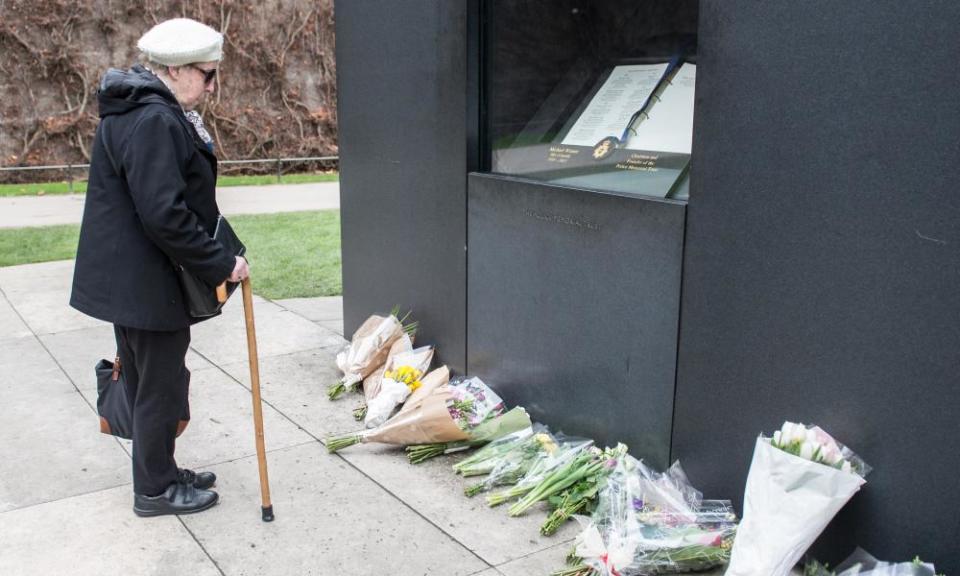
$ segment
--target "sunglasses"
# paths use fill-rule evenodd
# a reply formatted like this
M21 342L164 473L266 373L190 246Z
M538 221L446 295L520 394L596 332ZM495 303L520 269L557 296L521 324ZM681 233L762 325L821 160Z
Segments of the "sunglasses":
M203 74L204 80L204 84L210 84L215 79L217 72L216 68L208 70L202 68L196 65L192 64L188 64L187 66L194 69L199 71Z

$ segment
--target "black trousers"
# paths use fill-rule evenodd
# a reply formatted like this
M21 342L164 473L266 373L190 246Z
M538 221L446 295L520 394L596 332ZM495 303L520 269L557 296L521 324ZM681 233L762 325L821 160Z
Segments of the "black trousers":
M177 480L177 467L174 455L178 428L189 419L189 405L188 396L190 373L184 363L190 340L190 327L175 331L152 331L114 325L117 347L125 380L127 397L133 409L133 483L135 493L153 496L165 491L169 485Z

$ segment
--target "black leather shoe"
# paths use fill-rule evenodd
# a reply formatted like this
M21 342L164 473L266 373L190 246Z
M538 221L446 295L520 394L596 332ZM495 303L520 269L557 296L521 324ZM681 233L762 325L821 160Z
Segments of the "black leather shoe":
M178 482L182 484L192 484L195 488L203 490L211 488L216 483L216 475L212 472L207 471L197 472L187 469L178 469Z
M197 489L194 485L173 482L165 492L157 496L147 496L135 493L134 511L138 516L147 517L166 515L175 515L195 513L205 510L215 505L218 501L218 495L215 491Z

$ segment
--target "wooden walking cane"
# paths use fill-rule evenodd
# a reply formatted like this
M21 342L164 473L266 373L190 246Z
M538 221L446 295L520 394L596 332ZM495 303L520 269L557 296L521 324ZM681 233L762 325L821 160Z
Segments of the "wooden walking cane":
M249 277L243 279L241 285L246 327L248 348L256 443L262 503L262 520L267 523L275 520L270 495L263 429L262 404L260 390L258 357L253 308L252 291ZM227 297L226 286L223 284L217 288L217 296L221 302L225 302Z

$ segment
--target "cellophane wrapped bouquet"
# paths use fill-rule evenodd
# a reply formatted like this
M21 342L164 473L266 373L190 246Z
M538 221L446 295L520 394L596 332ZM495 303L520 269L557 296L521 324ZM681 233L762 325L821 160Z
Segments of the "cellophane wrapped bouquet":
M585 529L577 536L573 567L554 574L566 576L635 576L703 571L721 565L727 560L736 530L736 519L729 501L703 500L700 493L690 485L678 463L664 473L658 473L628 455L622 455L604 484L597 507L590 519L580 519Z
M512 516L518 516L524 513L537 503L560 495L581 483L597 485L615 466L618 458L627 453L627 446L622 443L613 448L600 449L594 446L577 454L570 461L555 469L547 475L519 500L510 507L508 512Z
M520 469L510 470L511 465L506 463L504 469L492 471L491 476L498 477L497 484L508 484L507 477L512 480L518 472L524 471L510 487L489 494L486 498L488 506L495 506L524 497L550 475L573 461L580 455L591 448L593 440L566 436L560 434L548 436L545 432L535 436L536 443L528 446L529 451L522 455L524 461Z
M825 566L815 561L807 562L804 569L804 576L937 576L935 565L924 562L917 558L910 562L904 562L896 563L880 561L859 547L855 552L834 570L830 570Z
M469 477L489 474L505 456L516 450L534 436L547 428L539 423L532 423L531 425L501 437L490 442L472 454L452 465L453 471L465 477Z
M743 517L733 549L726 576L786 576L834 516L863 485L870 468L855 454L818 427L786 422L770 437L761 436L757 439L745 490Z
M492 443L474 455L454 465L454 470L465 477L487 475L484 479L467 486L463 492L470 497L498 486L514 485L526 475L533 463L556 450L559 442L546 426L536 423L530 428L504 438L502 442Z

